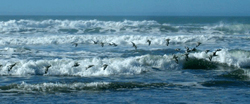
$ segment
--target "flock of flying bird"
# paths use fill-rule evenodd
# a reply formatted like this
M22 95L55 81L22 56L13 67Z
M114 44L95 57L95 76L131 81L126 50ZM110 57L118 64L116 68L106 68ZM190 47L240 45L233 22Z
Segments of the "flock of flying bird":
M187 60L188 62L189 56L188 57L189 53L189 52L196 51L196 47L200 46L202 44L201 42L197 42L196 46L194 48L190 49L187 47L185 47L186 49L184 54L186 62ZM209 55L208 59L211 61L214 56L217 56L216 52L221 51L221 49L218 49L214 51L213 54ZM12 69L17 63L15 63L8 66L8 71L9 73ZM48 65L44 67L45 69L44 75L45 74L47 74L51 65ZM173 55L173 58L178 65L178 57L177 55ZM76 61L72 67L78 67L80 64L77 62ZM118 46L118 45L113 42L108 44L111 46L116 46L114 47ZM133 47L135 48L136 51L137 49L137 45L133 42L131 42ZM102 69L105 70L108 66L107 64L103 64ZM169 37L167 40L166 38L166 45L168 46L170 42L170 41ZM78 46L78 43L72 42L71 44L76 47ZM86 68L86 70L94 66L95 65L88 65ZM151 40L148 39L147 42L150 47L151 44ZM101 42L100 42L100 44L103 48L105 43ZM98 44L98 41L93 41L94 44ZM177 48L174 50L179 51L182 49ZM206 55L210 50L205 50ZM3 66L1 65L0 65L1 68Z

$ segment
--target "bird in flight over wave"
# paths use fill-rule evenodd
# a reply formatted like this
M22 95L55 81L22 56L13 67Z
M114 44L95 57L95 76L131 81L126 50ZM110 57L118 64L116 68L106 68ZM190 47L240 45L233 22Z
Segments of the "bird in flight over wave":
M104 47L104 43L102 42L101 41L101 46Z
M47 74L48 70L51 66L52 65L48 65L46 66L45 67L45 74Z
M76 47L78 46L78 43L72 42L71 44Z
M210 50L205 50L206 55Z
M196 47L198 47L201 43L202 42L197 42Z
M170 38L166 39L167 44L166 42L166 44L168 47L170 39L168 39Z
M215 54L219 51L221 51L221 49L218 49L213 52L213 56L219 56Z
M185 55L185 60L188 61L189 57L188 55L190 54L188 53L183 54Z
M137 45L136 47L135 43L131 42L133 46L135 49L136 51L137 49Z
M90 65L86 67L86 70L94 66L95 65Z
M175 55L173 55L173 58L178 65L178 57Z
M106 64L103 65L103 70L105 70L106 69L108 65Z
M149 39L147 40L149 47L151 45L151 41Z
M92 40L94 44L98 44L98 41L96 41Z
M119 46L115 43L113 42L108 44L111 46L115 46L113 47Z
M77 62L76 61L72 67L78 67L80 64Z
M211 62L212 60L213 55L211 55L208 57Z
M12 71L10 70L18 63L15 63L8 66L8 72Z

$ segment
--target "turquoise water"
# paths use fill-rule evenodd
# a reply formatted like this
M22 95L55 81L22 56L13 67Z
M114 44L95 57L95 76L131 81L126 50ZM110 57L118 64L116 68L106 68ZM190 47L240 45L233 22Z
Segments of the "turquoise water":
M249 17L176 17L118 16L114 17L110 16L0 16L0 78L0 98L2 103L111 103L248 103L250 94L249 90L250 46L250 22ZM132 41L137 46L137 50L132 45ZM165 39L169 39L169 45ZM210 50L207 54L204 50ZM184 54L188 52L188 58ZM197 46L198 41L202 44ZM149 46L148 40L152 42ZM117 46L108 44L113 44L114 42ZM178 57L176 61L174 55ZM106 69L103 65L107 65ZM216 55L213 55L216 50ZM177 48L181 50L176 51Z

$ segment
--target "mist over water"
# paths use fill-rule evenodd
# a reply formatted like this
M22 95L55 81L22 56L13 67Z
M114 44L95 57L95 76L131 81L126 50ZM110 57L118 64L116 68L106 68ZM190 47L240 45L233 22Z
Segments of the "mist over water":
M57 103L64 102L69 103L86 102L84 103L98 102L102 101L112 103L145 103L149 102L168 103L188 103L192 102L199 103L230 103L237 100L245 103L249 101L248 96L250 59L250 22L247 17L139 17L118 17L50 16L1 16L0 21L0 83L0 99L5 99L3 103L9 103L13 102L26 103L37 102L47 98L48 100L44 102ZM26 98L30 101L24 101L20 98ZM133 47L132 42L136 45L137 50ZM187 59L186 51L190 51ZM111 98L123 99L121 100L112 100ZM166 39L170 39L168 45ZM202 44L197 46L198 41ZM63 101L58 100L58 98L63 99ZM149 46L148 39L151 43ZM173 57L178 57L177 60Z

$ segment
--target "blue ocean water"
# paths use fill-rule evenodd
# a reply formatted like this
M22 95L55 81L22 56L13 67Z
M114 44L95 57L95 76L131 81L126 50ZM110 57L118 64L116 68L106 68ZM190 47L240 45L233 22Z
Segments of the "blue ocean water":
M250 95L249 87L250 85L250 76L249 72L250 66L250 21L249 17L186 17L146 16L0 16L0 95L1 103L110 103L217 103L248 103ZM136 44L136 49L132 44Z

